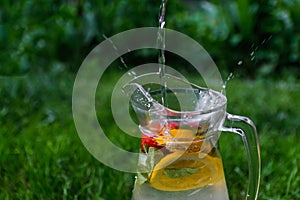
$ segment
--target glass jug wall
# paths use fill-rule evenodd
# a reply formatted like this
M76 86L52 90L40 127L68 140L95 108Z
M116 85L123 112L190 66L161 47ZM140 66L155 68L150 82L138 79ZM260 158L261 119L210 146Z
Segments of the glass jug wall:
M144 134L141 143L141 152L139 163L139 168L145 173L139 173L136 178L132 200L139 200L173 199L184 200L189 199L202 200L224 200L228 199L227 191L221 158L217 144L218 132L206 137L201 136L203 129L201 125L196 136L191 141L192 133L187 127L179 128L172 124L168 132L174 137L172 139L162 138L159 133L152 137ZM147 169L148 173L144 171Z
M218 141L221 131L225 131L235 133L242 137L247 155L249 170L249 177L248 188L246 199L257 199L258 193L260 174L260 161L259 144L255 126L249 118L245 117L228 114L226 111L227 100L225 96L219 92L201 87L191 88L174 88L167 90L168 101L168 105L166 106L159 103L159 98L154 98L162 93L159 91L146 91L141 85L131 82L124 87L125 92L130 98L131 103L140 124L139 128L142 136L140 148L141 150L138 163L138 173L134 187L132 199L136 200L167 199L195 199L199 200L204 199L225 200L229 199L228 196L221 158L218 146ZM225 120L232 122L243 123L251 127L251 131L246 132L239 128L229 127L224 127ZM175 108L169 104L171 102L176 104Z
M220 132L218 130L225 117L226 105L226 99L217 95L211 91L206 90L202 91L197 89L178 89L168 92L169 99L175 93L178 98L191 100L191 98L195 98L194 104L187 104L185 107L186 112L180 112L170 109L152 101L152 99L161 92L152 92L150 96L140 95L144 92L138 87L133 94L132 104L136 114L140 123L140 130L142 135L140 148L141 152L138 164L139 172L136 179L133 194L133 199L198 199L226 200L228 197L221 157L218 147L218 140ZM208 100L203 108L204 112L199 112L202 108L198 101L200 98ZM219 98L212 98L214 101L208 101L209 97L215 97ZM198 112L192 112L197 108ZM207 106L212 110L208 111Z

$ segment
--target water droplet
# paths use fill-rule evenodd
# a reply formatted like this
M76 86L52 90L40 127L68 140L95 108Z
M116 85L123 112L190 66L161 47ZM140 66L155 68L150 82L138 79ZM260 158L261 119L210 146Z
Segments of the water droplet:
M124 60L122 56L120 56L120 60L122 64L123 64L125 68L129 68L128 67Z
M234 77L234 74L231 72L224 83L223 82L221 94L222 92L224 95L225 91L225 90L229 81Z
M165 21L164 21L160 24L160 28L164 28L165 24Z
M239 66L243 64L243 61L241 60L239 61L238 61L237 65Z
M129 76L136 77L136 73L132 71L127 73Z
M115 45L111 39L109 38L104 34L102 34L103 38L107 40L111 43L112 46L115 51L115 52L119 57L121 62L125 68L129 68L128 67L123 58L119 53L118 51L120 50L115 46ZM128 50L130 51L129 48Z
M130 72L132 73L132 75L136 76L136 72L134 71Z
M228 77L227 80L228 81L232 79L234 75L232 72L231 72Z

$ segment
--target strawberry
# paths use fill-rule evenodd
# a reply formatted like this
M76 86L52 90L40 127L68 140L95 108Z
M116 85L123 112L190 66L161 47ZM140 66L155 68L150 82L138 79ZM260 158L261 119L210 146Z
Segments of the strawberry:
M168 126L170 130L175 129L179 129L179 124L175 122L170 122L168 125Z
M157 143L155 138L153 137L148 136L144 135L143 135L141 139L140 147L142 152L146 152L147 151L149 147L154 147L158 149L162 148L164 146L161 146Z

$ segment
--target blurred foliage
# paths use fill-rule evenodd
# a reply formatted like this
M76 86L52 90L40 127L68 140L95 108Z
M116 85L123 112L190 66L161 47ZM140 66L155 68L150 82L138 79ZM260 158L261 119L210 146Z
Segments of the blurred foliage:
M12 81L8 81L6 86L13 85L15 97L10 99L10 107L0 110L0 125L0 199L117 199L130 199L134 183L134 175L118 171L105 166L90 155L77 135L72 116L71 99L72 81L64 77L56 78L62 80L53 86L56 90L39 84L44 77L37 78L31 75L30 79L36 84L34 88L28 86L27 79L18 80L21 89L16 90ZM282 199L287 200L300 198L300 175L299 171L300 157L299 135L300 127L300 108L297 101L300 97L300 85L283 81L263 80L243 80L233 79L227 84L228 106L228 112L250 117L257 126L261 144L262 172L259 199ZM227 185L231 200L237 200L244 199L246 186L247 172L247 159L241 138L237 135L224 132L220 138L220 143L226 176ZM133 152L140 148L137 140L120 131L111 114L111 93L121 73L116 75L112 69L105 77L96 94L96 104L99 116L99 122L107 135L112 142L123 149ZM35 99L48 99L47 104L42 104ZM5 93L0 95L5 98Z
M47 71L58 63L62 63L70 72L76 72L84 58L92 48L108 37L128 29L147 26L157 26L160 1L138 0L116 0L112 1L104 0L78 1L74 0L58 1L46 0L42 1L30 0L15 2L5 0L1 2L0 13L0 46L2 50L0 54L1 66L0 75L10 75L23 74L31 70L36 71ZM169 0L167 7L167 28L174 29L184 33L201 43L212 56L219 67L226 72L237 72L241 75L255 77L275 76L285 74L299 74L300 40L300 0L291 1L287 0L280 1L266 0L239 0L235 1L225 0L199 1Z
M45 0L41 1L35 0L14 1L2 0L0 6L0 148L0 199L94 199L102 197L106 199L130 197L133 181L133 176L112 170L104 166L90 156L76 135L71 112L72 88L75 74L86 55L97 45L107 37L132 28L158 25L159 0L102 0L96 1L80 0ZM198 0L169 0L167 8L166 27L185 33L202 44L225 74L231 72L245 77L262 79L254 81L235 80L230 81L227 88L229 112L250 116L257 125L262 143L262 152L263 168L261 190L261 199L299 199L299 139L299 85L295 84L295 78L299 78L300 34L300 0L214 0L208 1ZM129 148L134 148L134 144L119 136L119 130L110 124L113 119L109 110L111 91L102 90L108 98L101 97L96 106L103 106L102 113L105 128L110 130L112 141ZM225 168L229 175L228 180L233 184L232 191L242 190L245 175L238 167L242 156L232 157L224 152ZM111 67L106 75L103 87L108 90L122 73L118 69L118 75ZM157 58L157 54L147 53L137 59L130 56L126 62L145 63L148 56ZM230 146L229 150L236 149L232 137L226 136L223 146ZM263 79L267 77L288 78L293 81L280 82ZM231 199L239 199L242 194L232 192L238 196ZM278 157L282 162L278 164Z
M300 39L299 35L300 1L275 1L269 0L265 1L255 0L239 0L235 1L221 0L216 0L212 1L192 1L193 10L183 12L179 14L180 17L173 15L170 20L174 24L172 28L183 31L200 42L211 54L218 64L218 66L231 72L238 71L241 75L253 77L262 76L274 76L290 71L299 73Z

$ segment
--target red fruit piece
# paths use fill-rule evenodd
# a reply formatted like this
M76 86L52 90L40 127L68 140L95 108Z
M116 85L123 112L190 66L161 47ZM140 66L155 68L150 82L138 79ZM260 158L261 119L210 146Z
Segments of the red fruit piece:
M162 148L162 146L158 145L158 144L155 139L155 138L144 135L143 135L141 139L140 147L142 151L142 152L146 152L147 151L149 147L154 147L158 149Z
M168 126L170 130L175 129L179 129L179 124L175 122L170 122L168 125Z

